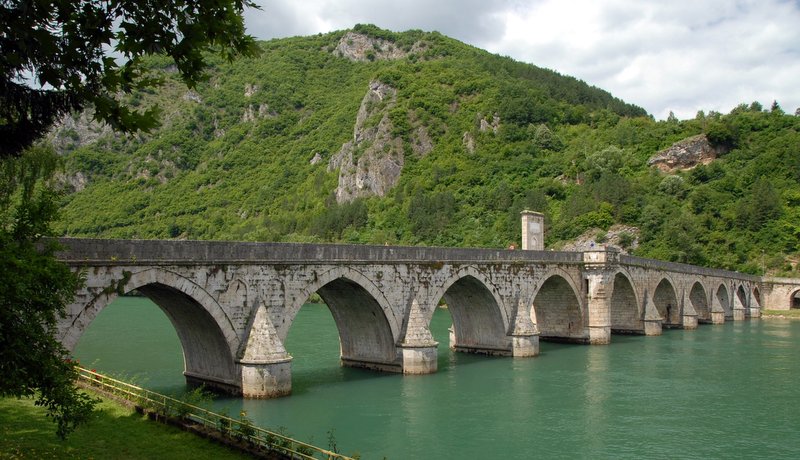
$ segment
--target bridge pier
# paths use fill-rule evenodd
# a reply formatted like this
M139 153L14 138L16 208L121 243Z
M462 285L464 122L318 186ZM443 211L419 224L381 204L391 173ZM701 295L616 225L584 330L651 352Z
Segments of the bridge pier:
M724 309L717 296L718 295L713 295L713 298L711 308L711 324L722 324L725 322L726 318Z
M589 344L596 345L601 345L610 344L611 340L611 326L594 326L590 325L588 329L589 329Z
M662 324L661 320L644 320L644 331L646 336L657 336L662 335L663 331L662 328Z
M686 330L692 330L697 329L698 325L698 315L696 310L692 302L689 291L685 289L683 298L682 321L683 328Z
M399 347L402 360L402 372L405 374L414 374L418 375L435 373L438 368L438 343L434 342L430 344L409 345L405 344Z
M262 399L286 396L290 394L292 389L291 378L291 357L271 362L263 362L259 363L251 362L240 362L242 385L241 391L243 396L247 398Z
M605 263L615 261L616 253L608 253L603 250L584 254L584 259L587 264L587 269L591 269L585 277L587 285L588 339L588 343L594 345L611 344L611 294L607 288L613 284L614 277L605 270Z
M645 310L643 322L644 326L644 332L646 336L657 336L662 334L663 330L663 323L665 320L659 313L655 304L651 296L647 295L645 306Z
M697 329L698 325L698 318L696 314L693 315L689 314L684 314L682 318L683 318L683 328L687 330L693 330Z
M534 357L539 355L540 346L539 345L539 334L537 333L533 335L516 335L512 336L512 349L511 353L513 357Z

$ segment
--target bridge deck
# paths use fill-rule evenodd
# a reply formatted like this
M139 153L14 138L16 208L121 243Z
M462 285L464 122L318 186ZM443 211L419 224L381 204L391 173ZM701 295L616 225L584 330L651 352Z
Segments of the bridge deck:
M388 246L342 244L244 242L177 240L122 240L71 238L57 239L66 249L58 254L59 259L74 265L118 264L183 265L195 263L233 264L284 263L297 264L327 262L369 263L474 263L499 262L581 264L585 262L583 252L514 250L500 249ZM617 254L613 252L616 263L682 273L730 278L757 282L760 277L730 271Z

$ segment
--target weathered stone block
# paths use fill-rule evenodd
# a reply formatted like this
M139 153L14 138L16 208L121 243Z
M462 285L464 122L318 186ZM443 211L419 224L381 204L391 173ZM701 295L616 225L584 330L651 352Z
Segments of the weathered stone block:
M540 346L539 345L539 335L533 335L531 336L516 336L512 337L512 355L515 357L534 357L539 355Z
M646 336L657 336L662 334L662 325L661 321L646 320L644 323L644 331Z
M251 364L241 363L242 395L247 398L264 399L285 396L291 394L292 387L291 380L291 358L272 363Z
M404 346L401 348L402 360L402 372L405 374L428 374L437 372L438 362L438 348L436 344L432 346L424 347L414 347Z

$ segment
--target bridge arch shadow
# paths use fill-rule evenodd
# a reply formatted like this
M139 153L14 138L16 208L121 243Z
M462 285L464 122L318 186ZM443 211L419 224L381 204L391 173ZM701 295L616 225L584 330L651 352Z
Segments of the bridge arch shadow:
M674 327L682 325L682 310L675 284L669 277L663 277L660 281L653 292L653 302L660 317L663 318L663 326L668 327Z
M724 312L725 319L729 320L733 318L733 315L731 307L731 299L727 288L724 283L720 283L716 290L715 294L716 298L720 304Z
M374 284L357 271L350 268L337 268L321 274L296 297L294 302L287 310L287 321L278 330L281 341L285 342L290 329L303 305L307 303L314 293L318 294L331 313L338 332L341 364L350 367L357 367L383 371L398 372L402 371L397 355L396 347L397 327L389 303Z
M217 302L200 287L189 280L167 270L159 269L149 269L131 274L124 288L125 295L135 290L153 301L166 315L176 332L181 345L184 359L184 374L189 384L201 384L227 392L238 393L240 386L234 355L239 346L239 339L229 319ZM108 292L97 297L88 308L84 309L67 332L63 342L68 349L73 349L83 333L100 313L120 296L121 292Z
M569 275L558 271L546 275L543 282L534 295L531 310L531 319L538 327L541 339L555 341L578 342L582 343L588 340L584 310L578 296L578 289Z
M708 323L712 321L711 314L711 307L708 300L708 295L704 286L700 281L695 281L692 285L689 294L689 298L697 315L698 322Z
M739 284L735 292L736 297L741 305L744 309L744 317L751 317L750 311L748 307L749 303L747 298L747 294L743 284Z
M760 290L759 290L758 286L754 285L752 287L752 291L751 296L752 294L752 299L754 299L758 306L763 306Z
M429 329L437 304L444 300L452 322L450 333L450 348L456 351L470 353L494 355L507 355L511 353L507 331L510 324L500 296L495 288L482 273L473 267L465 267L458 270L448 279L441 286L431 297L434 302L427 319Z
M611 332L617 334L644 334L644 326L642 320L643 315L640 307L642 304L639 300L630 278L626 273L619 271L614 276L610 301L610 310Z

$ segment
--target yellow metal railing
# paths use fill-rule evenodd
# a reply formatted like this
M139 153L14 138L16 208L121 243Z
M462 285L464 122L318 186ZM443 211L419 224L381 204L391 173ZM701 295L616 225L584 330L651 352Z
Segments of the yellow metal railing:
M254 425L244 416L237 419L213 412L201 407L124 382L81 367L76 367L80 381L89 386L98 388L112 395L127 400L144 409L151 410L158 415L183 419L217 431L221 434L247 443L254 447L278 452L292 459L332 459L352 460L352 458L293 439L282 434L263 429Z

